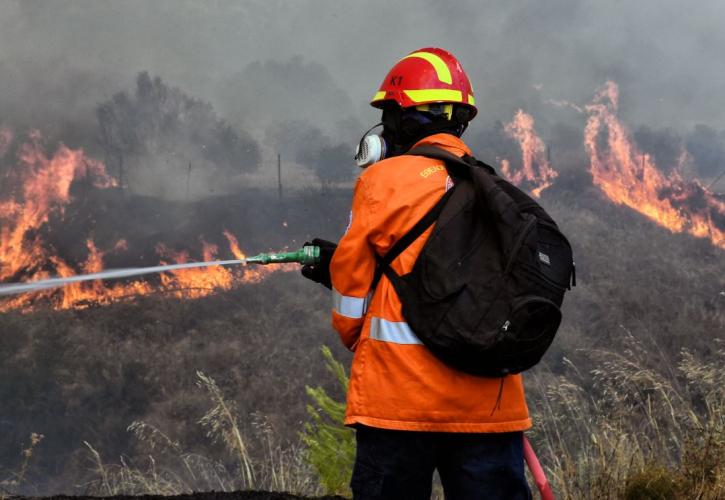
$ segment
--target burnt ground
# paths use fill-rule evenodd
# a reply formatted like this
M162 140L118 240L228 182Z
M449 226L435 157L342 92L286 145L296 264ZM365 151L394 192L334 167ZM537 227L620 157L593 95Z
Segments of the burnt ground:
M19 496L9 497L9 500L79 500L101 499L106 500L112 499L115 500L167 500L171 499L178 500L289 500L306 499L329 500L344 500L345 497L335 495L331 495L320 497L306 497L282 493L278 493L258 491L220 492L216 492L212 491L172 496L151 495L131 496L96 497L90 496L71 496L61 495L45 497L21 497Z

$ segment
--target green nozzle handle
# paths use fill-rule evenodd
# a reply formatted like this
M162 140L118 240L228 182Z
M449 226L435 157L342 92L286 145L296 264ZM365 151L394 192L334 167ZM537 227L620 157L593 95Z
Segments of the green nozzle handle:
M251 264L259 264L264 265L282 263L298 263L302 265L313 265L319 262L320 258L320 247L317 246L307 245L296 251L292 252L270 253L262 253L246 259L246 263Z

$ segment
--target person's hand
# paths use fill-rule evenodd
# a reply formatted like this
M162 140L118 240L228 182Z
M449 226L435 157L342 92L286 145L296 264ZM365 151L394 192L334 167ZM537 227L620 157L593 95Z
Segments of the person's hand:
M303 276L311 280L319 283L329 289L333 288L332 287L329 266L336 248L338 244L325 240L315 238L311 242L307 242L303 245L307 246L311 245L320 247L320 258L319 263L312 265L306 265L302 267L301 272Z

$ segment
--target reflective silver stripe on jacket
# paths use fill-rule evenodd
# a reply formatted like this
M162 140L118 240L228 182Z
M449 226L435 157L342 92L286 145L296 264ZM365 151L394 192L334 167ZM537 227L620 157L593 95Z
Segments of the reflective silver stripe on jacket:
M333 308L338 314L354 319L358 319L363 317L367 310L368 302L368 297L364 298L345 296L341 294L333 288L332 291L332 296Z
M399 344L423 344L410 328L406 322L395 322L372 316L370 328L370 338L381 341Z

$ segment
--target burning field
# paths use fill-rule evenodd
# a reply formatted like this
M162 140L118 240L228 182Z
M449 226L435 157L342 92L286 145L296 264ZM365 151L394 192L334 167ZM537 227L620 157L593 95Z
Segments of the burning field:
M318 356L320 344L331 344L336 359L350 360L329 329L327 291L299 278L296 265L253 267L239 266L175 271L131 279L87 282L25 294L0 297L0 356L0 401L8 402L0 416L0 457L13 474L28 469L23 493L142 493L254 488L319 493L323 492L305 460L298 433L309 419L304 390L320 385L339 399L342 395ZM574 149L583 158L572 166L556 160L565 156L560 149L553 156L536 115L519 108L489 136L469 138L473 150L491 151L479 156L542 203L571 238L577 260L579 285L565 305L566 321L549 355L549 366L534 372L532 386L541 400L570 397L554 390L572 388L558 379L573 363L588 367L584 350L624 347L633 331L657 336L658 351L643 356L638 366L670 366L684 345L696 352L711 352L710 336L724 327L722 284L725 242L725 199L692 175L690 153L683 149L674 168L668 172L641 146L619 115L618 87L608 81L587 105L572 105L580 122ZM24 282L127 268L244 257L245 253L296 247L316 236L334 240L344 231L351 195L350 185L297 186L284 192L247 186L231 192L183 200L150 195L128 188L129 164L43 137L40 132L0 128L0 283ZM212 397L214 409L230 401L229 416L244 443L231 450L202 425ZM201 495L197 498L296 498L287 494L248 493ZM587 420L552 415L542 418L540 428ZM239 470L239 448L249 452L252 475ZM576 389L586 395L597 386L587 374ZM31 435L34 445L14 452ZM155 489L142 489L154 477ZM556 451L547 456L555 464Z
M126 0L0 0L0 499L98 497L197 500L347 498L355 451L354 432L340 425L353 356L331 326L329 290L302 277L299 264L242 265L245 256L299 249L314 237L337 242L348 223L358 169L353 158L361 134L381 118L380 109L367 105L384 88L413 102L449 100L477 107L477 113L462 138L476 156L541 203L571 243L578 285L565 295L560 328L543 361L522 376L532 427L526 433L558 498L678 498L725 499L725 74L723 61L725 1L704 0L692 8L674 0L642 2L577 2L570 0L495 2L338 2ZM390 69L420 44L441 44L458 63L419 48L404 76ZM444 498L440 481L434 483L432 500ZM464 116L455 106L448 118L459 122ZM496 408L508 407L505 390ZM427 83L412 84L419 70Z
M131 266L137 263L139 248L129 248L128 239L119 238L104 249L99 249L92 237L84 236L85 258L72 261L47 238L53 233L61 233L67 229L66 210L81 190L118 190L118 182L108 174L103 163L88 157L82 150L73 150L61 144L52 153L48 153L39 131L32 131L24 138L14 139L14 133L5 127L0 134L0 161L10 162L0 199L0 217L3 223L0 232L0 282L34 281L50 277L63 277L100 272L106 268L105 258L113 255L115 263ZM245 283L257 283L271 272L290 270L289 266L270 268L243 268L229 269L218 266L210 268L181 270L160 274L157 279L110 283L98 281L74 284L60 288L14 297L0 302L0 311L16 310L27 311L40 304L47 304L55 309L84 308L93 305L103 305L126 298L158 293L170 294L180 298L198 298ZM153 245L159 264L190 262L194 250L188 247L177 250L160 241ZM216 260L220 254L219 246L200 238L195 257L204 261ZM244 254L235 235L224 229L225 247L223 253L243 260ZM87 223L86 235L95 229L95 215L91 206L85 206L89 213L80 214ZM16 154L8 159L8 150L13 150Z
M700 238L708 239L713 245L725 249L725 198L717 196L706 188L698 180L685 181L679 171L689 160L687 151L682 150L678 167L668 176L662 173L650 156L642 153L632 141L631 135L625 126L617 117L619 90L617 84L609 80L597 93L592 103L585 107L588 117L584 133L586 149L590 157L590 170L594 183L615 203L626 205L673 232L685 232Z
M102 247L97 244L92 235L97 229L95 207L88 205L77 207L75 221L68 221L68 206L92 191L110 191L112 197L123 196L118 180L109 174L103 163L86 155L83 150L45 144L39 131L33 130L18 138L12 129L0 128L0 159L6 173L0 193L0 282L34 281L50 277L63 277L100 272L108 267L108 261L123 267L140 265L139 257L145 258L147 265L152 257L147 248L152 245L157 264L184 263L194 260L210 261L223 257L244 258L237 237L224 227L212 243L199 235L185 235L195 243L174 247L163 241L143 241L143 249L117 228L115 240L106 240ZM639 150L627 128L617 117L619 91L615 82L608 82L597 92L591 104L575 108L588 116L582 142L590 160L589 169L593 182L612 203L625 205L673 232L685 232L725 249L725 200L706 188L696 179L686 181L680 171L690 159L686 150L681 151L679 166L668 175L658 168L653 158ZM244 284L259 282L272 272L293 270L295 266L276 266L269 268L215 268L178 270L161 274L157 277L116 282L94 281L2 299L0 311L18 310L26 312L43 303L57 309L82 308L145 295L162 293L188 299L201 297ZM536 197L556 183L559 174L551 164L546 144L536 132L534 117L519 109L512 120L504 125L503 132L518 145L517 167L512 166L512 158L496 158L503 175ZM75 234L82 243L85 255L80 255L77 240L71 252L62 234L80 218Z

